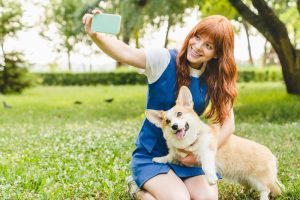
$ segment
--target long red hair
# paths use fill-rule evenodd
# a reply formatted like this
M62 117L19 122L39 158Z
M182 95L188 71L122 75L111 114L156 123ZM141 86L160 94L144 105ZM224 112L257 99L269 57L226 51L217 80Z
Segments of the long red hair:
M229 21L226 17L218 15L214 15L205 18L194 27L187 36L180 51L177 56L177 82L178 90L182 85L188 86L190 83L190 71L187 58L187 52L189 40L196 35L202 35L207 36L214 42L217 58L213 58L207 62L207 65L204 74L204 76L208 86L208 95L210 99L211 106L209 111L206 113L206 117L212 120L213 123L219 123L222 125L228 116L235 100L237 95L236 81L237 77L237 69L234 57L234 35L233 28Z

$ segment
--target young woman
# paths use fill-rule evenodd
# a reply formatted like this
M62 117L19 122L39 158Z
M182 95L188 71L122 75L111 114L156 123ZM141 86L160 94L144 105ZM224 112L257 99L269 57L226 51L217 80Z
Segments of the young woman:
M194 108L197 113L201 115L210 101L210 108L206 115L215 124L220 127L219 148L234 131L234 116L232 108L237 94L236 87L237 70L233 55L234 43L234 36L233 29L229 21L225 17L216 15L208 17L199 22L190 32L187 36L180 51L161 48L145 49L139 49L129 46L121 41L99 33L91 32L91 23L93 14L98 13L102 13L98 10L94 10L92 14L85 14L82 19L86 32L97 46L108 55L116 60L145 70L145 74L148 80L148 94L146 107L149 109L162 110L167 110L174 106L178 91L181 85L185 85L189 87L192 93L194 102ZM133 189L136 183L140 190L132 191L132 196L138 199L164 199L168 200L177 199L183 200L188 199L201 199L210 200L218 198L217 185L210 186L207 182L202 169L198 167L192 167L192 165L197 163L196 158L191 154L184 158L179 158L184 165L164 164L151 162L153 157L162 156L167 154L167 147L162 135L162 131L145 119L135 144L136 147L132 155L132 161L131 166L133 181L130 183Z

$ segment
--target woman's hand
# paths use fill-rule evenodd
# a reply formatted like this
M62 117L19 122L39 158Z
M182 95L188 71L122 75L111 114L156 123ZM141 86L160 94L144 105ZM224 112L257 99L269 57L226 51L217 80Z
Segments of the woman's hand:
M92 38L96 36L97 34L96 32L92 32L91 29L92 19L94 14L98 14L102 13L102 11L98 9L94 9L90 14L89 12L85 14L84 15L82 18L82 22L85 27L85 30L88 35Z
M179 150L187 154L187 156L185 157L179 157L178 159L182 164L186 166L190 166L199 165L199 162L194 154L191 154L193 153L185 150Z
M145 51L142 49L138 49L130 46L121 41L116 38L112 37L106 35L91 31L91 27L93 15L103 13L98 9L94 9L91 13L87 13L84 15L82 19L82 23L84 24L86 33L87 33L95 44L106 54L117 61L129 65L134 66L138 68L145 69L146 63L146 58Z

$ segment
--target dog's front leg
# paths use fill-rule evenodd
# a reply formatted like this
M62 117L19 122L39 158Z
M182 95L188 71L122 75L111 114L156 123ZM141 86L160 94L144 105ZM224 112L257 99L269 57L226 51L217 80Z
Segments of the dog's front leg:
M173 157L172 154L168 153L170 154L165 155L167 156L158 157L154 157L152 160L153 162L160 163L169 163L167 162L171 163L173 161Z
M213 150L207 149L206 151L202 151L199 158L202 164L202 168L205 173L207 180L210 185L213 185L217 183L218 178L216 174L215 156L215 152Z

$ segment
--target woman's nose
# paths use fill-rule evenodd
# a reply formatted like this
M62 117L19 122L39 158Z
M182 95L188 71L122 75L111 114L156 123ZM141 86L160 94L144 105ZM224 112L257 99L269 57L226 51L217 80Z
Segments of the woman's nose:
M195 44L196 50L202 50L203 46L203 43L200 41Z

